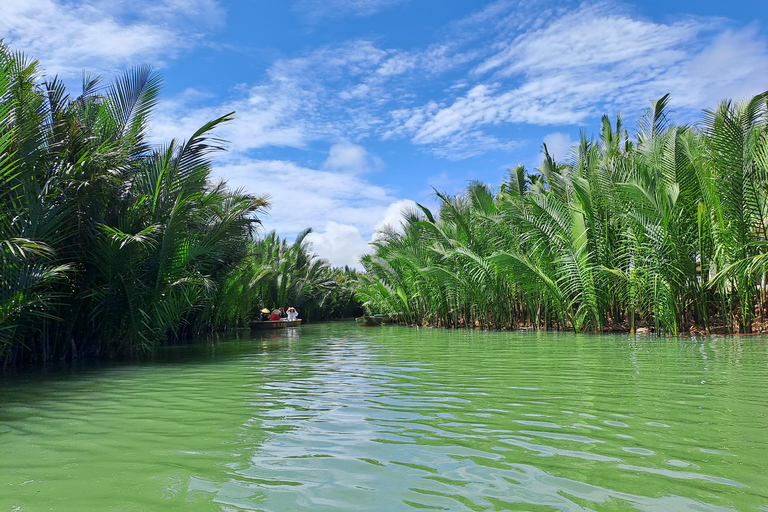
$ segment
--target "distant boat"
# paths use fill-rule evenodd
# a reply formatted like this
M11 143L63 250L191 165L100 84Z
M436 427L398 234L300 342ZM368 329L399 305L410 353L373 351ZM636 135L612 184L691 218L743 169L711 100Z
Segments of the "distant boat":
M396 318L392 316L388 315L375 315L371 316L365 315L355 319L358 326L371 327L386 325L391 325L397 323Z
M254 330L280 329L288 327L296 327L300 325L302 321L301 319L291 321L285 320L272 321L268 321L252 320L250 323L250 328Z

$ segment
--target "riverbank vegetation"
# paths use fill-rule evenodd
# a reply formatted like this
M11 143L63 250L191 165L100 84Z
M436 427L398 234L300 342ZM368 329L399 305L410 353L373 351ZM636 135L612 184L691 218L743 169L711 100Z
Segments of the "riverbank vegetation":
M229 295L231 302L222 302L218 309L228 311L235 315L242 315L255 305L259 308L283 305L296 307L303 321L312 321L353 317L361 314L363 310L355 295L358 272L348 267L340 268L331 267L327 261L314 254L306 239L312 230L307 229L296 237L290 244L273 231L250 244L248 256L243 260L232 282L233 287ZM248 317L226 316L217 324L223 326L244 325Z
M231 113L210 121L184 141L172 141L159 147L148 141L148 123L161 89L161 78L147 67L133 68L108 85L98 78L84 77L82 93L72 97L59 79L44 79L36 63L0 44L0 289L0 365L31 360L49 360L89 355L104 356L150 350L164 341L244 325L258 307L284 305L303 306L313 319L348 313L356 307L350 286L354 271L335 269L312 253L303 238L290 246L272 233L260 240L256 231L269 205L268 197L250 194L211 180L211 154L224 148L212 131L233 118Z
M521 167L511 170L508 179L496 190L482 183L471 183L461 195L437 194L441 206L436 214L424 207L404 215L403 230L383 233L373 253L362 260L367 271L358 293L370 311L398 312L406 322L453 327L564 329L588 332L646 329L675 335L684 332L747 332L765 327L765 285L768 266L768 140L766 94L741 103L725 101L705 113L696 126L676 125L668 118L669 96L654 101L635 129L625 129L621 117L613 121L604 116L597 139L582 137L567 162L556 162L544 147L544 161L534 174Z

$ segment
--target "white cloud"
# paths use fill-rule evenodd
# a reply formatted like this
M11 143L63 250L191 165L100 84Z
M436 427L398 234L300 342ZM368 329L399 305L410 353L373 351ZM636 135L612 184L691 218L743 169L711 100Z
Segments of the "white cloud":
M363 146L352 144L336 144L330 147L329 155L323 166L324 169L355 171L361 170L365 168L367 163L367 151Z
M547 150L551 157L557 162L564 162L570 156L572 147L574 143L569 134L558 132L547 134L543 139L544 144L546 144ZM540 155L543 160L543 150Z
M329 221L325 226L323 231L312 232L306 239L312 244L312 249L322 257L329 260L334 266L348 266L362 270L362 266L359 262L361 255L370 252L371 247L361 234L359 229L355 226Z
M417 64L417 60L413 55L405 54L398 54L386 60L376 71L377 75L388 76L402 74L414 68Z
M261 219L265 230L276 230L284 236L291 237L308 227L314 228L309 238L315 251L336 266L349 265L360 269L359 256L369 251L368 241L372 240L376 232L388 224L398 229L402 210L415 206L414 201L394 198L388 190L371 183L356 173L344 168L324 169L319 170L301 166L289 161L273 160L258 160L241 157L239 161L216 165L214 175L226 179L231 188L242 188L251 193L269 195L272 205L268 214ZM364 150L361 146L355 151Z
M355 225L331 221L326 222L323 231L315 231L306 238L312 243L313 250L336 266L346 265L362 270L362 266L359 262L362 255L371 252L372 248L369 244L378 238L378 232L382 230L393 230L402 232L402 226L403 212L409 210L418 208L416 203L408 198L392 202L381 212L381 208L376 208L381 218L373 226L373 233L369 224L363 231Z
M135 1L115 1L3 0L0 21L0 31L6 43L40 61L48 74L58 74L66 78L81 76L83 69L95 74L101 72L111 73L122 68L144 62L160 66L183 51L197 44L205 31L220 24L224 16L215 0L193 0L183 2L176 0Z
M656 65L665 65L676 61L685 54L677 47L696 38L706 27L699 22L687 20L668 25L633 19L625 14L611 12L610 6L602 5L586 6L555 19L541 28L526 33L503 44L503 49L477 67L474 73L484 73L497 68L500 76L509 76L517 73L540 74L596 66L600 67L629 63L634 67L652 65L650 58L655 59Z
M340 143L331 146L328 157L323 165L323 169L326 170L353 173L359 173L382 170L384 166L383 160L379 157L370 155L365 147L356 144Z
M342 145L356 144L368 137L390 138L407 136L419 119L414 119L402 126L388 125L389 112L405 105L412 105L416 99L424 78L456 69L472 58L472 52L457 53L451 45L436 43L421 51L410 52L380 48L369 41L357 40L334 46L320 47L297 57L277 60L267 70L265 79L253 85L239 84L229 91L230 97L214 105L204 91L189 91L161 104L152 130L158 140L187 137L196 128L209 120L231 111L237 112L235 121L219 130L219 135L229 141L232 150L241 151L272 146L302 148L313 142L319 141ZM482 153L489 148L509 148L506 144L488 135L474 133L432 149L437 154L455 159ZM376 157L370 157L367 166L373 169L382 168ZM429 104L425 117L440 108L437 104ZM401 109L404 116L412 115L410 107Z
M176 97L160 103L154 115L151 127L152 138L158 141L167 141L171 139L186 139L200 127L209 121L231 112L235 112L235 121L217 128L216 135L228 141L228 148L234 152L244 152L252 149L270 146L301 148L305 146L312 132L308 122L294 116L294 110L301 108L302 101L300 95L293 95L284 89L271 91L266 91L259 87L250 89L246 97L212 106L200 106L200 103L208 103L210 96L200 91L187 91Z
M712 42L690 58L682 61L678 67L669 70L658 78L652 87L656 94L652 97L658 97L660 91L671 92L675 106L695 109L704 107L713 108L716 102L726 99L740 100L751 97L768 89L768 41L761 39L757 26L754 24L739 31L727 30L717 35Z
M269 194L273 200L269 218L264 218L265 229L275 229L282 233L297 233L305 228L321 226L331 221L354 225L364 232L371 232L376 223L381 219L387 206L396 200L387 190L371 183L354 174L313 169L297 165L293 162L277 160L255 160L243 158L239 161L214 167L216 175L226 178L231 187L241 187L254 194Z
M186 138L206 121L235 110L236 120L215 133L230 142L230 153L220 160L215 173L252 192L272 194L274 207L264 226L290 236L309 226L325 230L315 234L317 245L333 259L362 246L383 221L398 225L404 202L383 187L372 185L363 173L383 168L383 162L364 147L373 137L390 141L401 138L439 157L456 160L517 147L506 128L527 124L549 126L582 124L598 114L634 113L647 105L647 101L671 91L679 119L724 98L741 98L760 92L768 81L768 45L756 25L738 28L721 19L687 18L665 24L639 18L611 4L545 7L541 3L499 1L447 27L442 36L422 48L399 49L360 39L318 48L272 62L261 81L233 86L226 94L191 89L161 103L152 127L155 139ZM77 77L81 70L106 71L147 60L159 66L195 45L224 18L215 0L5 0L0 25L0 32L10 44L42 59L49 71ZM332 0L293 4L314 16L367 16L398 4L400 0ZM307 148L330 147L326 161L311 168L282 160L251 159L253 150L274 147ZM571 139L558 127L544 139L556 159L564 159ZM430 184L453 188L457 176L429 177Z
M684 121L694 121L699 111L724 98L743 98L762 91L768 81L768 47L756 25L739 28L722 19L684 18L666 24L639 18L613 3L589 4L497 1L450 25L430 45L412 49L387 48L362 39L318 48L270 64L262 81L235 86L219 99L188 93L161 103L152 128L158 139L187 136L202 123L230 111L237 111L236 121L217 131L237 153L264 147L304 148L316 141L331 144L361 144L366 138L405 139L439 157L455 160L516 148L516 143L503 129L513 124L554 125L579 125L602 113L635 115L648 101L670 91ZM104 73L146 60L159 66L202 41L202 36L222 23L223 11L215 0L4 0L0 31L9 43L41 59L49 71L77 77L83 68ZM301 0L293 5L299 10L366 16L398 4L401 0L334 0L315 2Z
M409 210L414 210L418 208L415 201L408 199L402 199L389 205L385 211L382 219L376 224L375 229L377 231L389 228L402 232L402 227L403 213Z
M187 137L198 127L209 120L231 111L236 111L235 121L219 130L217 134L230 142L230 149L241 152L270 146L302 148L312 141L347 142L350 137L365 137L379 122L366 107L368 98L348 102L353 95L342 98L339 93L362 76L372 76L388 53L365 41L355 41L337 47L317 49L302 57L278 60L267 69L267 80L252 86L240 85L230 91L233 97L214 105L199 92L188 92L161 104L153 124L153 133L158 140Z
M768 45L754 25L739 30L726 28L723 19L686 18L669 24L637 19L610 4L584 5L572 10L555 10L534 16L517 3L499 2L478 18L498 32L493 54L474 67L468 75L472 87L452 99L453 88L445 92L449 97L441 101L431 100L420 106L393 109L384 137L410 137L412 142L431 148L436 154L449 158L463 158L499 149L511 149L515 144L497 137L498 127L510 124L557 125L577 125L603 113L614 115L621 111L638 114L650 100L671 92L675 108L685 108L682 117L685 122L694 120L701 109L710 107L723 98L741 99L762 92L768 82ZM512 9L518 33L509 32L509 17L503 13ZM488 22L491 15L508 20L502 25Z
M433 75L453 70L475 59L483 53L481 49L475 48L464 51L459 51L460 46L455 41L450 44L446 43L440 43L434 44L429 47L423 52L419 54L419 66Z

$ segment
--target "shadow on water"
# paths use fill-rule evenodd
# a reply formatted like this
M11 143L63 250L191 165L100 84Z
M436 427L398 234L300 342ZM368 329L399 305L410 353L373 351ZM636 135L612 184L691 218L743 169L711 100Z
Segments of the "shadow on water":
M0 384L11 384L19 379L64 378L70 375L79 376L85 373L102 371L109 368L132 366L175 364L185 364L190 362L221 361L250 354L256 351L275 351L285 349L281 342L287 339L296 339L300 334L294 329L267 331L253 331L245 329L212 334L208 336L161 347L152 353L128 357L128 356L110 359L98 359L90 358L38 363L24 368L11 367L0 370Z

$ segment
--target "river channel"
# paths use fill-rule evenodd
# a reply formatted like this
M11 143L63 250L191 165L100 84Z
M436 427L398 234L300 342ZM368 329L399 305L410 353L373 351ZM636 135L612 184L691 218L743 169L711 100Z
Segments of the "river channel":
M223 339L167 349L142 362L65 365L17 372L0 377L0 512L65 511L405 511L409 510L644 511L768 511L768 338L755 336L676 339L560 333L499 333L394 327L362 328L345 322L310 325L268 333L239 333Z

